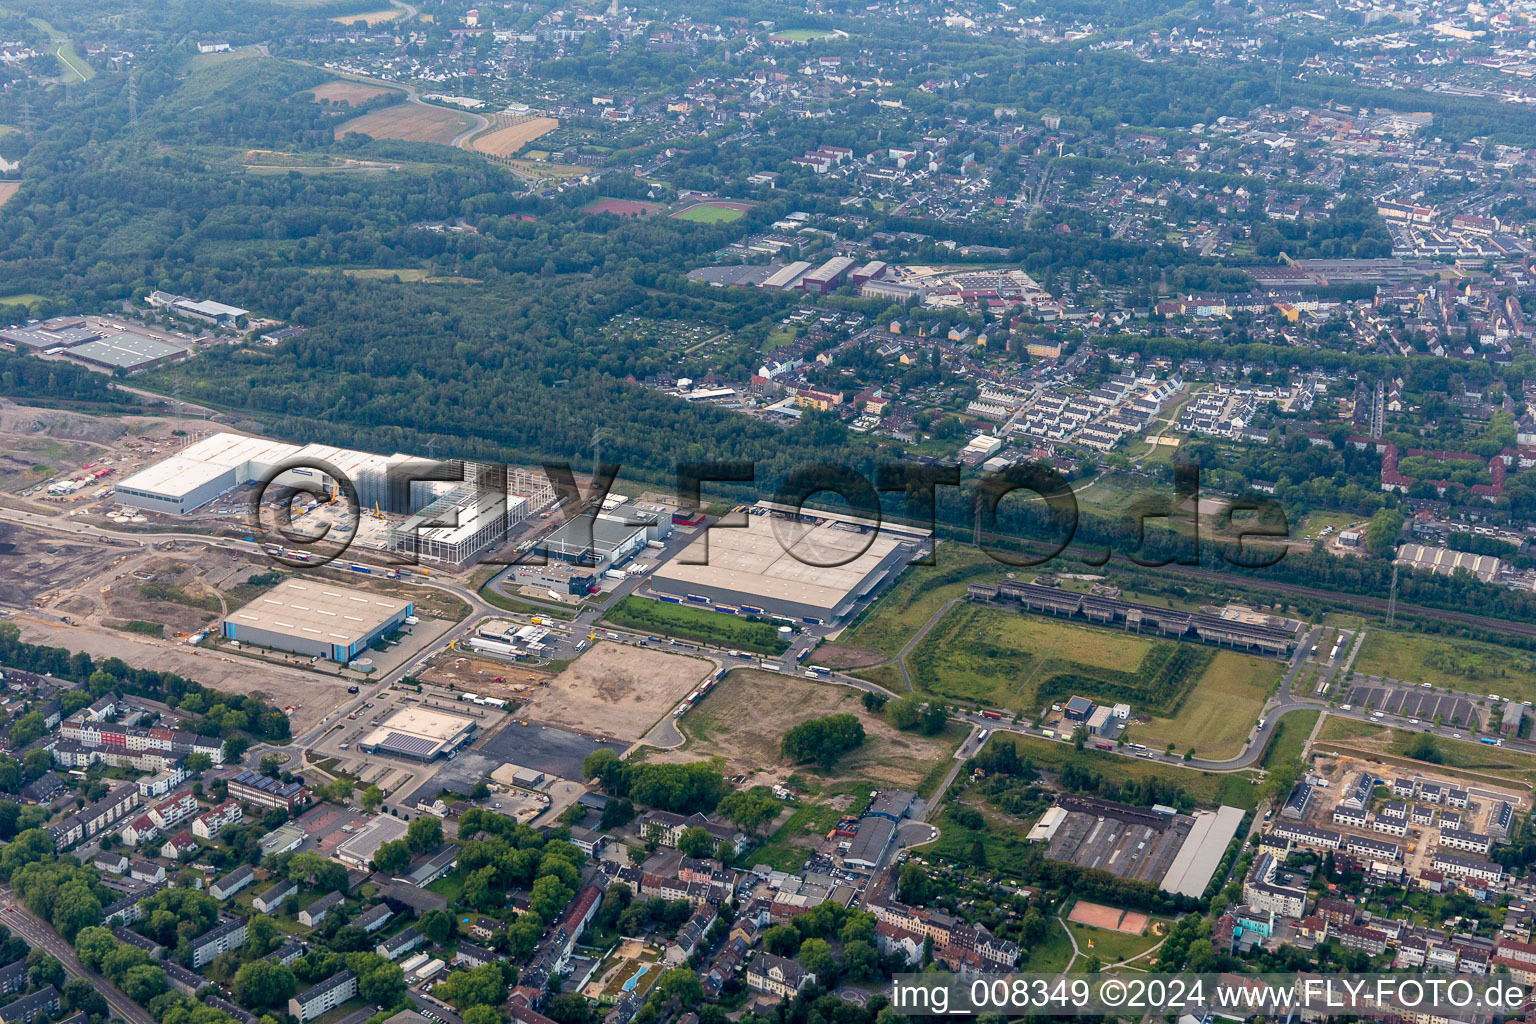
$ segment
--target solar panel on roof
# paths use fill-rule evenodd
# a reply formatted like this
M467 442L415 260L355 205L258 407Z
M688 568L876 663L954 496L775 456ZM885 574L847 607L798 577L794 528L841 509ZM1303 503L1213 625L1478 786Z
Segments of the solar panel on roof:
M387 749L418 756L427 756L440 745L436 741L392 731L376 747Z

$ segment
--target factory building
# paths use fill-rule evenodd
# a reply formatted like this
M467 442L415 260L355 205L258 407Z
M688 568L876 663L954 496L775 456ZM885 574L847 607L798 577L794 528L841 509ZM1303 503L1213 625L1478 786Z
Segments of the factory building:
M362 591L347 590L332 584L289 578L229 616L222 624L222 636L246 644L324 658L343 664L365 653L373 642L400 628L413 613L413 603Z
M187 359L191 353L185 348L152 338L125 332L71 347L65 350L65 355L93 368L114 372L135 373L168 363Z
M894 579L927 542L926 532L830 513L807 512L797 517L789 509L763 502L750 511L745 528L714 528L702 533L681 555L653 571L649 588L667 602L693 604L724 611L785 617L807 622L828 624L841 621L882 585Z
M671 519L629 508L617 514L602 513L574 517L541 541L540 546L547 558L591 568L597 573L622 564L639 551L652 539L664 539L671 531Z
M505 493L504 487L487 488L478 482L464 484L441 496L390 530L388 544L390 551L460 566L502 540L511 526L527 518L527 499Z
M841 283L847 274L855 265L855 261L847 257L833 257L818 267L804 274L796 287L808 293L827 294L835 290Z

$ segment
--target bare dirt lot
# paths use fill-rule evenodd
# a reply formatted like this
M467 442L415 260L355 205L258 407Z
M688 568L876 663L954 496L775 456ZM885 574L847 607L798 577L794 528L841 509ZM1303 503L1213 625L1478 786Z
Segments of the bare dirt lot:
M21 182L17 181L0 181L0 206L2 206L15 196L21 187Z
M344 123L336 128L335 134L338 139L352 132L365 134L375 139L387 139L448 144L459 134L477 124L469 115L439 107L408 103L401 103L365 114Z
M505 699L525 699L532 690L547 682L552 678L549 674L528 669L509 662L463 654L456 651L444 651L435 656L424 670L413 673L423 682L489 697Z
M24 641L83 651L95 657L118 657L131 666L175 672L217 690L261 697L280 707L296 707L290 719L294 735L304 732L346 700L345 689L353 681L194 648L172 641L163 641L102 629L65 626L25 614L17 614L4 619L19 626Z
M1070 921L1096 927L1109 929L1135 935L1143 934L1150 919L1148 914L1079 900L1074 906L1068 917Z
M330 81L309 91L317 100L352 106L358 106L377 97L398 91L366 83L347 80Z
M474 139L472 145L474 150L494 156L504 157L514 155L527 144L558 128L559 124L557 119L540 117L526 120L481 134Z
M600 641L535 695L519 714L532 721L565 726L591 734L631 741L636 740L712 672L713 663L698 658Z
M117 558L128 553L126 548L106 547L95 541L80 541L62 538L55 534L0 522L0 593L6 606L24 607L54 596L60 589L74 587L105 572Z
M785 732L802 721L835 713L852 713L859 717L867 737L863 746L840 760L834 770L835 777L879 779L881 784L916 790L938 762L949 760L961 734L945 733L931 737L897 730L864 709L860 692L848 687L763 671L737 671L730 674L679 721L688 740L682 760L719 755L727 760L727 774L754 773L753 785L781 781L804 766L791 765L780 756L780 742Z

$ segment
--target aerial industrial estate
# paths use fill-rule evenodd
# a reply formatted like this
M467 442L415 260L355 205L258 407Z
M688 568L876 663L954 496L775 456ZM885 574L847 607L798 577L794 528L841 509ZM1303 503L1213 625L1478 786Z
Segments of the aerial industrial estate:
M1298 991L1339 974L1536 986L1536 122L1531 10L1500 2L767 5L335 0L230 5L9 0L0 21L0 776L0 1024L890 1024L911 1009L912 978L974 994L1021 973L1067 983L1198 977ZM1430 1010L1394 995L1352 1009L1357 1020L1443 1024L1536 1020L1524 992L1510 1006ZM1104 1010L1101 1019L1199 1024L1243 1015L1204 1004Z

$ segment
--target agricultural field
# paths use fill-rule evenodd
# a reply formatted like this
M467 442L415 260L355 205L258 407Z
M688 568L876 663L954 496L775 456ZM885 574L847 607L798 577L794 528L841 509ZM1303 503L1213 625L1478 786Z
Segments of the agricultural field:
M448 145L457 136L474 127L476 122L469 114L435 106L409 103L402 103L367 113L347 121L335 129L335 137L339 139L349 133L361 133L376 139L390 139Z
M898 730L863 707L862 692L845 686L754 670L740 670L730 673L678 723L688 739L684 749L692 756L721 756L727 760L727 774L748 773L754 786L781 782L797 771L834 785L869 780L874 784L922 791L938 765L948 765L966 730L954 725L934 737ZM822 773L782 760L779 748L781 737L793 726L812 717L851 712L861 720L867 737L864 744L838 761L830 772Z
M1387 677L1415 684L1428 683L1435 687L1467 691L1495 692L1519 700L1536 700L1536 654L1495 645L1458 640L1453 641L1371 628L1353 665L1354 673Z
M1199 756L1216 760L1238 754L1269 694L1284 668L1281 663L1227 651L1218 651L1173 716L1151 718L1147 723L1134 725L1131 730L1137 740L1156 748L1171 742L1179 753L1193 747ZM1138 714L1133 703L1133 714Z
M711 201L699 203L688 207L672 215L673 219L705 224L726 223L733 222L742 218L750 207L744 203L722 202Z
M358 81L342 79L328 82L309 90L316 100L351 106L360 106L369 101L398 91L386 87Z
M470 145L475 151L498 157L511 157L529 143L558 128L560 122L555 118L539 117L491 130L475 137Z
M331 17L331 21L347 25L351 25L360 21L371 27L399 18L407 12L399 8L388 8L384 9L352 14L344 14Z
M632 200L609 198L601 198L582 208L585 213L609 213L622 217L648 217L666 213L666 206L659 204Z
M794 29L773 33L776 36L802 43L815 41L832 37L835 33L830 30L805 28L806 29Z
M1132 704L1137 714L1173 714L1180 708L1179 700L1213 660L1214 652L1202 647L1024 614L984 605L961 603L951 608L912 651L906 662L918 689L961 702L979 702L1026 713L1036 712L1047 702L1077 691L1101 701L1122 700Z
M1433 746L1440 760L1435 762L1448 774L1457 774L1457 769L1536 785L1536 758L1506 746L1496 746L1470 741L1433 737ZM1339 744L1354 751L1380 755L1388 763L1403 763L1410 766L1420 759L1410 760L1408 754L1420 741L1422 734L1412 731L1330 716L1319 735L1317 747L1322 748L1327 744Z

